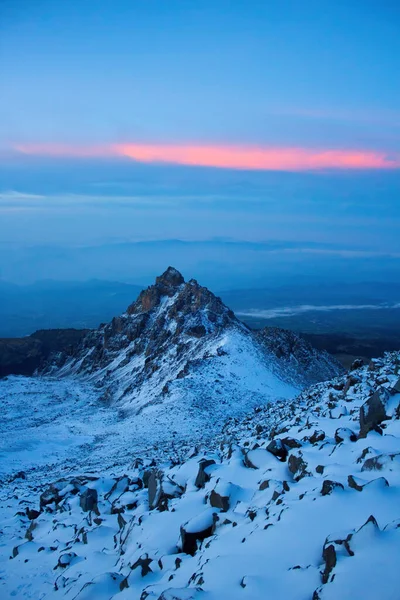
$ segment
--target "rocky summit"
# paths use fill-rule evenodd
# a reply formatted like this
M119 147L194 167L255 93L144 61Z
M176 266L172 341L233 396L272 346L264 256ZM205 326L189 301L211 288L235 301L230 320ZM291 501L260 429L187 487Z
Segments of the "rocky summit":
M239 354L244 354L240 362L248 364L248 374L241 382L248 389L246 404L252 403L252 385L249 381L254 366L276 380L280 395L289 396L304 384L330 378L340 373L342 367L326 353L316 351L296 334L276 329L254 334L213 293L193 279L187 282L176 269L170 267L131 304L123 315L114 318L111 322L88 334L73 353L61 353L51 359L45 372L58 376L78 376L103 387L105 396L128 409L141 410L145 405L161 402L172 395L190 394L186 381L191 381L190 388L201 378L200 395L206 391L211 398L216 392L219 374L224 381L226 400L230 401L227 392L227 379L231 384L235 367L228 371L230 356L234 364ZM257 394L269 395L270 385L266 384L263 390L256 384ZM250 361L245 357L248 353L253 354Z

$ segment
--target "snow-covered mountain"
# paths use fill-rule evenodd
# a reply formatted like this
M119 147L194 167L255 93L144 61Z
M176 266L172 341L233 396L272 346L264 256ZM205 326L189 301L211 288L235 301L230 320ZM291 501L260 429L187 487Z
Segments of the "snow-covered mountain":
M144 407L167 402L176 405L184 401L186 407L198 406L214 412L227 402L232 414L243 405L247 409L265 399L293 396L304 384L331 378L341 372L341 367L334 359L325 353L318 352L295 334L276 329L266 330L256 336L216 296L193 280L186 282L176 269L169 267L165 273L156 279L155 284L144 290L124 314L88 334L73 356L62 354L56 358L48 371L58 376L75 376L94 383L103 389L105 398L110 399L126 410L140 412Z
M184 459L171 462L155 455L153 459L136 458L125 465L68 474L39 487L35 472L19 473L5 483L0 494L0 527L3 539L0 548L0 593L3 598L102 600L264 600L269 597L278 600L351 600L355 598L397 600L399 593L397 568L400 558L400 353L392 353L348 374L309 388L289 402L282 400L250 411L246 417L228 420L211 450L190 452Z

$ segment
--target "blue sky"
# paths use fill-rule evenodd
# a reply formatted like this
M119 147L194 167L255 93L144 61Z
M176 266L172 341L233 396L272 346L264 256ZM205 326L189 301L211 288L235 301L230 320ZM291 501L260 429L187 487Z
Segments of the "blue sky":
M373 253L375 260L398 259L400 215L400 4L393 1L266 1L86 0L52 1L4 0L0 5L0 57L2 64L2 91L0 98L0 244L10 252L17 246L85 246L153 240L241 240L298 244L298 252L335 245L346 269L345 252Z
M2 92L1 96L2 136L3 142L67 142L102 143L122 140L159 143L194 142L235 143L335 147L362 147L399 151L400 121L400 85L398 75L400 64L400 5L396 1L288 0L267 2L246 0L227 1L89 0L53 1L6 0L1 5Z

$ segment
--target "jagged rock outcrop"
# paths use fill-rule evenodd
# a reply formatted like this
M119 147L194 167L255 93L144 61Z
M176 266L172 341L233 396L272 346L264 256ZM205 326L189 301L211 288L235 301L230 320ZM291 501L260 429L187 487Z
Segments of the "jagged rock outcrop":
M207 394L216 402L221 391L213 384L221 379L225 398L233 408L232 394L238 404L254 396L255 379L251 372L236 375L241 363L250 363L252 368L263 373L256 378L257 395L288 397L310 380L320 380L339 374L341 367L325 353L319 353L295 334L276 329L255 333L249 330L220 299L193 279L187 282L175 268L169 267L151 286L141 292L124 314L116 317L110 322L89 333L71 354L65 353L53 357L45 372L58 376L75 375L93 382L103 390L104 398L141 411L148 404L159 403L175 392L188 398L193 394L193 403L198 404L198 397ZM198 394L186 387L186 381L201 369L206 369L207 375L197 378L202 380ZM271 376L278 383L271 392ZM233 360L238 365L229 367Z
M301 379L305 385L309 385L321 381L330 379L344 372L343 367L331 356L327 352L316 350L312 345L299 335L294 332L275 327L265 327L256 334L257 338L267 351L278 358L280 363L294 379Z

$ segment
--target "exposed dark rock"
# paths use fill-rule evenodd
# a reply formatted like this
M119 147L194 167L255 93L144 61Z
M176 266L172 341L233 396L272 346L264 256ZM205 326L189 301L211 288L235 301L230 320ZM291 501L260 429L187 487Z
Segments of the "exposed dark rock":
M389 418L386 414L386 405L389 398L389 394L385 388L380 388L360 407L360 431L359 438L365 438L369 431L375 429L385 420Z
M61 554L58 560L57 567L64 568L65 568L70 565L71 561L78 556L75 552L69 552L71 553L67 553Z
M139 558L132 566L132 570L139 568L141 569L141 576L144 577L148 574L152 572L152 570L150 566L153 561L153 559L149 558L148 554L145 554Z
M209 513L205 519L200 519L198 527L196 522L197 518L193 519L181 527L181 532L182 552L193 556L197 549L197 542L205 539L211 536L214 532L217 519L217 515Z
M210 476L207 472L207 468L216 463L213 459L202 459L199 463L199 467L195 482L195 487L202 488L210 480Z
M97 505L98 495L95 489L88 488L82 492L80 496L80 506L84 512L93 511L97 512L98 510Z
M325 432L321 430L315 430L313 434L310 436L309 440L311 444L315 444L320 442L324 440L325 438Z
M365 461L361 468L361 471L370 471L375 470L380 471L386 466L390 467L392 462L400 457L400 453L395 453L391 454L383 454L369 458Z
M362 358L358 358L354 360L352 364L351 363L350 371L353 371L363 367L364 363L363 359Z
M47 506L53 504L53 503L58 504L61 499L60 494L59 496L59 491L55 485L51 484L40 496L40 508L41 510Z
M257 332L257 338L268 352L276 356L283 365L290 371L303 379L305 384L310 384L325 380L331 379L343 373L344 369L334 358L324 351L319 351L312 347L310 343L296 333L275 327L267 327Z
M357 436L351 429L347 428L337 428L334 435L336 443L340 443L346 441L356 442L357 440Z
M282 439L282 443L288 448L292 449L296 448L300 448L302 447L302 443L298 440L294 438L290 437L286 437Z
M322 576L322 583L325 584L329 581L329 577L337 562L337 558L335 548L333 544L325 544L323 550L323 559L325 563L325 567Z
M334 481L328 480L324 480L321 491L321 495L324 496L331 494L335 489L340 489L344 490L344 486L340 483Z
M296 453L289 454L288 462L288 466L289 470L292 474L295 481L298 481L304 477L311 475L307 470L307 465L300 450Z
M350 374L347 379L344 386L343 391L344 395L348 392L350 388L354 386L358 383L360 383L361 379L360 377L354 374Z
M28 519L33 520L37 519L40 514L42 514L38 510L27 507L26 510L26 514L28 518Z
M163 473L157 469L153 469L150 473L147 480L149 509L150 507L151 510L157 508L160 512L168 510L168 501L181 495L183 489L170 479L165 479Z
M277 439L272 440L268 445L266 449L277 458L282 462L286 461L288 455L288 451L281 439L277 438Z
M350 488L354 489L359 492L362 491L363 487L363 486L358 484L355 478L351 475L349 475L348 478L348 484Z

